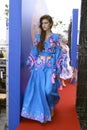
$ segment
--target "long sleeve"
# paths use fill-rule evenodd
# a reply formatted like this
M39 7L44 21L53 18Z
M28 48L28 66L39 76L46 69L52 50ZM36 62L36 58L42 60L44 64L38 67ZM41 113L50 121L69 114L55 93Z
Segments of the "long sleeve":
M57 69L56 67L56 73L59 74L61 73L62 63L62 49L60 45L59 36L57 34L55 38L56 46L56 65Z
M55 46L52 48L55 48L55 53L53 54L54 60L53 68L52 75L52 83L55 84L55 80L56 76L60 74L62 69L62 50L60 45L59 36L56 34L55 34L52 40L53 43L55 43Z
M57 47L56 49L57 51L56 56L56 60L57 70L57 74L60 74L62 69L62 52L61 47Z
M34 65L39 52L40 51L38 51L36 46L39 41L39 35L38 33L35 37L35 41L34 41L32 49L27 59L27 60L26 64L29 69L31 70L32 69Z

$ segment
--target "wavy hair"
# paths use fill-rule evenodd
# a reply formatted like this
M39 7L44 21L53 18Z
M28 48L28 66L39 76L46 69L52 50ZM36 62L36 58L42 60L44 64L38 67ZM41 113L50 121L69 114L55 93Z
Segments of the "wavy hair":
M45 32L42 28L42 21L45 19L47 19L51 25L51 27L50 27L51 29L53 25L53 21L51 16L47 15L43 15L40 19L40 25L39 26L41 30L40 41L37 45L37 48L39 51L43 51L44 49L44 43L46 35L46 30Z

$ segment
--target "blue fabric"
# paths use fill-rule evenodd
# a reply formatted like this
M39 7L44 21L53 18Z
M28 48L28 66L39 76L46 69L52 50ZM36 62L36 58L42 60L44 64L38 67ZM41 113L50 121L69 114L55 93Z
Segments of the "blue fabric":
M58 102L60 98L58 91L58 87L60 86L60 81L59 81L56 76L53 80L52 77L54 73L55 76L60 73L61 69L61 56L62 58L61 48L59 42L59 38L57 34L52 33L52 35L44 42L45 50L41 52L37 50L37 48L36 46L40 40L40 34L37 34L36 37L33 48L32 49L27 61L27 65L30 71L31 71L31 75L26 88L23 104L22 109L21 116L31 119L39 121L42 123L46 121L51 121L51 116L50 112L52 108L53 110L55 106ZM54 79L54 83L53 81Z

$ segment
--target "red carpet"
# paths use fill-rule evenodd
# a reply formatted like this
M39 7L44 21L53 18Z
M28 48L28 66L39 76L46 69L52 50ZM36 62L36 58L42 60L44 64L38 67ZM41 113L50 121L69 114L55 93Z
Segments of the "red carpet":
M55 112L55 116L53 117L53 121L51 122L49 122L45 124L41 124L38 122L33 121L26 119L22 119L21 123L20 124L17 129L18 130L37 130L35 129L40 130L80 130L80 127L79 122L77 116L76 110L75 108L76 92L76 85L70 84L68 83L66 88L65 88L61 91L59 91L61 98L59 103L56 107Z

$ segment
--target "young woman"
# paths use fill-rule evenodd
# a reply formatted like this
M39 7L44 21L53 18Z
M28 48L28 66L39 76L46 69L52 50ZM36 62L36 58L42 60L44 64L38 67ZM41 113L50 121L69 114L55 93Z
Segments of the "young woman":
M51 121L54 114L54 109L57 102L59 101L60 97L58 93L58 88L60 85L60 83L56 75L59 75L61 70L61 49L59 41L59 37L58 35L53 33L51 30L53 23L51 16L47 15L45 15L40 18L40 26L41 32L40 34L36 34L36 39L35 39L33 47L27 61L27 65L31 72L31 75L28 82L25 93L22 109L21 116L27 118L38 121L42 123L49 121Z

